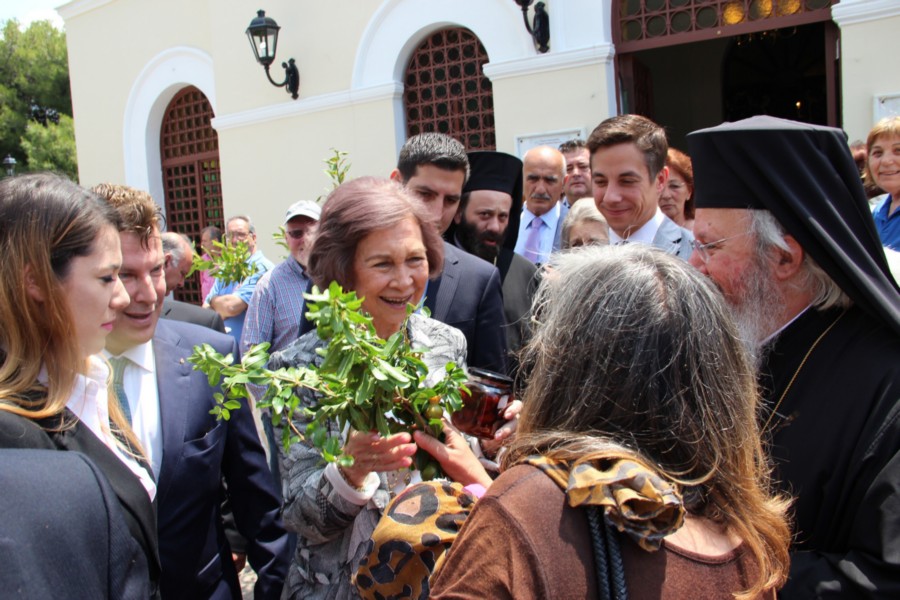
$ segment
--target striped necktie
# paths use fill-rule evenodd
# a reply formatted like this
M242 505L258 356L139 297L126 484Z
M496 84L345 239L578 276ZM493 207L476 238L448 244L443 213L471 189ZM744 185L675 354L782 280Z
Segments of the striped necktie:
M122 357L111 357L109 361L113 368L113 386L116 399L126 419L131 426L132 418L128 399L124 387L124 372L129 359Z

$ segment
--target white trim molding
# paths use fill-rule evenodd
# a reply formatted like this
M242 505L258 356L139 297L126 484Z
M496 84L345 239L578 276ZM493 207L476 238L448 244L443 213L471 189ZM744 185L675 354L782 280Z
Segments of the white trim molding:
M856 24L880 20L881 19L900 16L900 3L896 0L843 0L831 8L833 21L841 27Z
M215 82L212 57L204 51L191 47L173 47L151 58L133 82L125 108L123 127L123 149L126 184L147 191L164 209L164 195L160 151L160 131L166 107L178 91L190 85L197 87L208 99L215 114L216 110Z
M280 119L293 117L352 106L358 104L388 99L395 100L402 97L403 86L397 81L388 84L325 94L301 99L293 102L261 107L213 118L212 125L217 131L221 131L248 126Z
M484 73L492 82L506 78L515 77L584 66L594 64L610 65L615 54L612 44L558 53L549 53L530 58L515 59L504 62L496 62L492 60L484 66Z
M109 4L115 0L74 0L56 8L56 10L64 20L68 20Z

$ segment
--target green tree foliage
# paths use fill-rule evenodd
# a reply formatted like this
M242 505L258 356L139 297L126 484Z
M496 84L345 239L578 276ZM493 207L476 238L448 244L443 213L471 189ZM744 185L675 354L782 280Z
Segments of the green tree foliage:
M29 170L34 171L50 170L64 174L73 180L77 180L77 168L73 118L62 113L58 124L51 123L45 126L33 121L27 124L25 133L21 141L22 149L25 151Z
M10 154L18 161L17 171L53 170L75 177L76 169L72 107L65 34L53 27L49 21L34 21L26 30L21 30L16 20L10 20L2 25L0 44L0 158Z

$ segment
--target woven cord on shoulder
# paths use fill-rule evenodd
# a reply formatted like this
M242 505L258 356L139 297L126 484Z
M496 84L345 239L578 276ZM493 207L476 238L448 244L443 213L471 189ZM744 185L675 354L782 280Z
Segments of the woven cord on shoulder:
M586 506L594 554L594 561L600 600L627 600L627 594L623 561L618 540L614 531L606 524L603 514L603 508L599 506Z
M599 596L600 600L612 600L609 578L609 572L606 547L605 525L601 513L601 508L597 506L586 506L594 554L595 571L596 573Z
M627 594L624 565L621 552L618 532L608 525L604 523L604 529L606 537L606 542L609 559L610 572L609 576L612 587L613 598L616 600L627 600ZM600 513L599 506L597 512Z

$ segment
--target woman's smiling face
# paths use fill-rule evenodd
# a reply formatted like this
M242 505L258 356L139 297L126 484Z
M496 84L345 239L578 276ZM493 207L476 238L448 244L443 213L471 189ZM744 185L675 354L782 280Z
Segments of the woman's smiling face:
M900 192L900 136L884 135L876 137L868 154L868 166L876 184L885 191L891 194L893 200Z
M353 282L357 296L364 299L363 308L372 318L376 331L380 337L386 338L399 330L406 316L407 304L418 304L424 292L429 272L428 262L420 228L416 220L410 217L393 226L374 231L358 242L353 263Z

